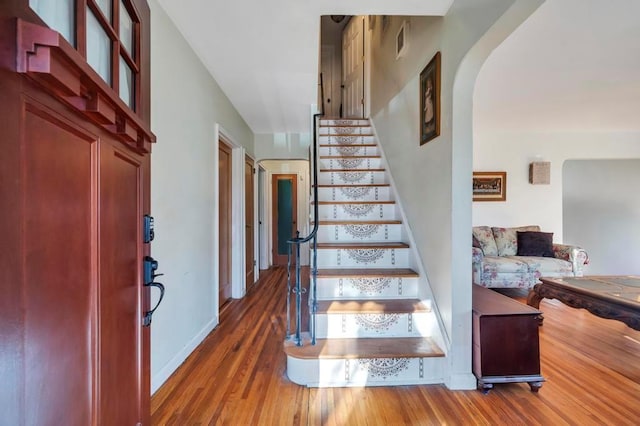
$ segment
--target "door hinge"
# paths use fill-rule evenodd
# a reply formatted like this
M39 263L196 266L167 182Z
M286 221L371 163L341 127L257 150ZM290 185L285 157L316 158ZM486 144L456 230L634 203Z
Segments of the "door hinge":
M253 262L253 263L254 268L257 264L257 262L255 259Z

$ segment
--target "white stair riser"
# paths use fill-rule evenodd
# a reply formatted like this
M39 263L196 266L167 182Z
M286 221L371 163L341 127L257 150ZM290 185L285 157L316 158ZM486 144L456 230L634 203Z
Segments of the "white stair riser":
M320 158L320 169L346 169L351 170L374 169L383 169L381 158L359 157L346 157L342 158Z
M320 126L365 126L369 125L369 121L366 119L320 119Z
M319 144L339 145L348 146L360 144L370 144L375 143L374 136L341 135L320 135L319 140Z
M318 248L318 268L399 268L409 268L409 248L387 249L328 249Z
M364 155L375 156L380 155L380 151L378 150L377 146L362 146L362 144L344 145L336 145L322 146L319 149L319 155L322 156L366 156Z
M387 359L306 359L287 357L287 374L290 380L296 383L310 387L338 387L361 386L383 386L444 383L443 374L448 370L446 357L438 357Z
M375 171L377 172L362 170L363 171L354 170L356 171L340 172L320 172L318 176L318 183L321 184L348 185L377 184L384 184L388 183L384 171Z
M318 188L318 199L321 201L389 201L393 200L390 194L390 187L363 187L354 186L350 187L324 187Z
M360 224L338 225L326 225L320 224L317 236L319 243L332 242L394 242L401 241L402 237L402 224Z
M372 130L370 126L346 126L344 127L320 127L319 132L320 135L338 135L342 136L359 135L372 135Z
M417 298L418 277L337 277L335 278L317 278L317 296L319 300L338 300L361 299L388 299Z
M419 337L427 330L431 330L433 326L420 326L434 318L426 312L418 313L350 314L330 314L322 313L317 315L317 338L368 338Z
M334 219L335 220L380 220L384 219L391 220L399 220L399 215L395 204L378 204L373 203L369 204L322 204L318 206L318 213L320 220Z

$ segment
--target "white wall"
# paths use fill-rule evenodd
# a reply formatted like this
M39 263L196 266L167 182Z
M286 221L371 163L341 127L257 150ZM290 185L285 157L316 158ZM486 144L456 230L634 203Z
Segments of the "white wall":
M585 267L585 273L597 275L640 275L640 197L636 196L640 183L640 159L634 160L573 160L565 162L563 170L563 207L564 237L566 241L578 244L586 249L590 258L590 264Z
M446 384L453 388L470 388L476 385L471 373L471 275L468 231L471 225L471 103L474 81L480 66L490 51L539 5L540 1L522 1L500 0L488 1L460 0L455 2L446 17L392 17L384 36L378 24L372 33L371 115L397 187L399 197L405 211L422 259L451 344L451 369ZM423 146L419 146L419 73L438 50L442 51L441 135ZM406 55L395 61L395 36L404 19L409 22L408 40L409 48Z
M476 131L474 136L474 170L483 171L492 171L503 170L507 172L507 197L505 202L473 202L473 225L512 226L539 224L544 231L554 232L554 242L562 242L573 243L584 246L583 241L573 241L564 239L563 222L563 181L562 171L565 161L583 159L609 159L640 158L640 134L634 133L604 132L574 132L562 131L542 132L524 129L518 132L503 132L486 129ZM547 185L533 185L528 183L528 173L529 163L538 159L551 162L551 183Z
M254 135L156 1L151 0L151 59L152 129L158 138L152 154L151 211L155 218L156 236L151 246L152 254L159 262L159 272L166 274L160 280L167 287L165 299L154 315L151 339L151 358L152 392L158 388L218 322L218 306L217 277L212 268L213 260L218 258L217 241L214 237L214 215L216 207L217 165L214 159L217 144L214 133L216 123L223 127L235 141L244 146L250 155L254 153Z
M255 134L255 156L256 160L269 159L309 159L309 148L312 142L312 133L276 133L274 134ZM311 121L308 128L311 129Z
M473 202L473 225L508 226L539 224L543 230L554 232L554 241L584 245L582 241L568 241L563 228L563 166L567 160L612 159L640 158L640 120L636 119L640 106L640 42L639 2L632 0L548 0L492 53L478 75L474 96L473 169L479 171L507 171L507 202ZM551 161L551 185L532 185L528 183L528 164L535 160Z
M310 233L309 214L310 203L309 170L309 162L300 160L281 161L277 160L264 160L259 163L266 171L267 191L264 201L264 205L265 221L263 222L265 230L267 251L269 259L269 264L272 264L273 234L273 217L272 178L273 174L296 174L298 179L297 182L297 222L301 237L305 237ZM304 244L301 248L301 265L309 265L309 244Z

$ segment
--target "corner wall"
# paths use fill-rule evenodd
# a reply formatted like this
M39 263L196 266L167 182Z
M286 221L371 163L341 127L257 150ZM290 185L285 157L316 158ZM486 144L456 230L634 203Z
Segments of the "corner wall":
M384 33L379 22L372 32L371 115L398 191L399 200L402 204L427 273L429 282L451 343L450 353L450 370L447 376L447 385L453 389L475 388L475 379L471 374L471 258L469 249L471 220L471 189L472 127L471 104L475 79L481 65L491 50L496 46L542 2L533 0L503 0L485 1L480 5L475 0L457 0L445 17L391 17ZM419 73L439 49L442 53L441 135L423 146L419 146ZM407 54L395 60L395 36L404 19L409 22Z
M563 168L575 161L639 159L640 155L640 122L636 118L640 103L637 75L640 68L640 45L634 41L640 37L640 29L636 17L640 11L640 3L624 0L605 2L598 0L556 0L547 2L493 52L478 75L474 98L474 171L507 171L506 202L473 202L473 225L515 226L538 223L544 231L554 232L554 241L579 245L596 254L601 247L620 244L615 232L599 232L601 228L565 229L571 221L563 205L563 195L572 197L571 191L576 191L576 196L587 196L576 188L565 188ZM609 222L619 222L621 218L606 205L611 191L606 194L593 191L589 196L590 214L599 210L599 221L605 228ZM550 185L533 185L528 183L528 168L531 161L546 161L551 163ZM592 271L615 270L613 258ZM593 60L593 51L598 51L598 61ZM591 265L585 271L591 273Z
M214 237L214 217L217 206L217 175L215 126L219 123L237 143L242 145L251 156L254 152L254 135L205 68L156 0L150 0L151 16L151 55L152 129L158 138L151 157L151 214L155 217L156 237L151 246L152 256L159 261L159 272L166 274L160 279L166 286L166 297L154 315L151 333L151 357L152 393L159 387L218 323L218 283L212 265L218 256L217 241Z

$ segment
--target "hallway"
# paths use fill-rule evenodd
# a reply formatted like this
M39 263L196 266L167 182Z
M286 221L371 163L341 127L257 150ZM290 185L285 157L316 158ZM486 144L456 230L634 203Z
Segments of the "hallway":
M574 310L555 301L542 301L541 308L545 313L545 324L540 331L542 374L547 380L537 395L530 392L526 384L497 385L487 396L476 390L451 392L441 385L360 388L306 388L290 383L285 374L286 361L282 346L285 332L286 268L278 267L262 273L258 282L242 300L231 300L222 310L220 324L152 397L152 425L165 425L391 425L482 424L634 424L640 413L636 398L640 393L640 333L616 321L600 319L582 310Z

